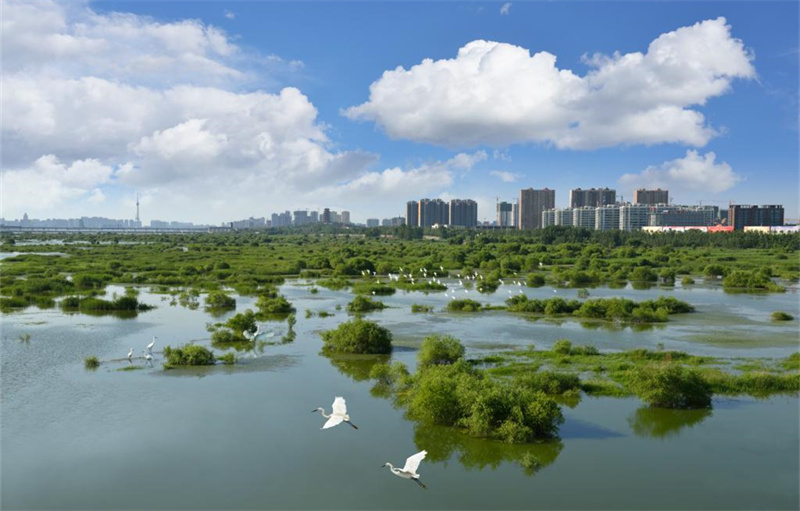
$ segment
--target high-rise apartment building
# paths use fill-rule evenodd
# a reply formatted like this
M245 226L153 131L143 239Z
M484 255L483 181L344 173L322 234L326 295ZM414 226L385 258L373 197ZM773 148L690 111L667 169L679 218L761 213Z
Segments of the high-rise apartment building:
M293 212L294 218L294 225L299 226L306 225L310 223L310 219L307 211L303 210L298 210Z
M416 201L408 201L406 208L406 225L410 226L415 227L419 226L419 203Z
M584 206L586 207L573 208L572 212L573 218L573 227L580 227L594 230L595 226L596 207Z
M449 211L448 204L440 199L421 199L419 203L419 227L430 227L434 225L449 225Z
M350 212L348 211L342 211L340 214L341 223L346 225L351 223L350 216Z
M541 227L542 211L555 208L555 190L545 189L538 190L532 188L520 190L519 198L519 218L518 229L535 229Z
M380 220L376 218L368 218L366 222L366 226L371 228L372 227L378 227L380 224Z
M562 209L554 209L554 225L563 226L573 226L573 208L564 208Z
M477 226L477 220L478 216L477 207L477 202L470 199L454 199L449 202L449 225L455 226L472 227Z
M616 190L607 188L599 189L584 189L578 188L570 190L570 207L574 208L586 206L597 207L608 205L612 205L616 203Z
M613 205L600 206L595 208L595 221L594 230L615 230L619 229L620 221L620 210L619 206L611 204Z
M514 204L507 202L499 202L497 205L497 225L500 227L516 227L515 210Z
M715 206L676 206L654 206L650 208L649 223L650 226L710 226L714 224L718 217L719 208Z
M547 209L542 211L541 218L541 227L544 228L556 225L555 222L555 209Z
M655 190L639 189L634 191L634 204L645 204L649 205L664 204L669 204L669 194L668 190L661 190L660 188Z
M324 208L322 215L321 222L323 223L330 224L332 221L331 212L329 208Z
M624 204L620 206L620 217L619 229L628 231L633 230L640 230L641 228L649 225L650 205L644 204Z
M749 205L730 205L728 212L728 223L734 227L734 230L742 230L747 226L782 226L784 222L784 209L782 205L765 205L761 206Z

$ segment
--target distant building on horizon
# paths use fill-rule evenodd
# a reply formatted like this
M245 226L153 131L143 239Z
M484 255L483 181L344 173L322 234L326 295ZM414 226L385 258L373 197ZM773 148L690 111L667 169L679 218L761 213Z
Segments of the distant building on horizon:
M447 203L441 199L421 199L419 202L419 227L430 227L434 225L449 225L449 208Z
M342 211L340 214L340 219L342 224L348 225L351 223L350 216L350 212L348 211Z
M662 190L658 188L654 190L642 189L638 189L634 191L634 204L644 204L648 205L669 204L669 194L668 190Z
M376 218L368 218L366 221L366 225L368 228L377 227L380 225L380 220Z
M519 205L519 219L518 228L522 230L529 229L537 229L542 227L542 211L555 208L555 191L547 188L539 190L531 188L520 190L518 205Z
M478 207L476 201L469 199L452 199L449 203L449 220L448 224L452 226L476 227L478 223Z
M496 225L500 227L516 227L515 209L516 210L515 204L508 202L499 202L497 205L497 214Z
M587 206L597 207L601 206L612 205L616 203L616 190L607 188L599 189L592 188L586 189L576 188L569 191L569 201L572 208Z
M738 205L730 204L728 211L728 223L736 230L744 230L745 227L756 226L782 226L784 222L784 209L782 205L765 205L761 206L751 205Z
M419 227L419 202L411 200L407 202L406 209L406 225L414 227Z

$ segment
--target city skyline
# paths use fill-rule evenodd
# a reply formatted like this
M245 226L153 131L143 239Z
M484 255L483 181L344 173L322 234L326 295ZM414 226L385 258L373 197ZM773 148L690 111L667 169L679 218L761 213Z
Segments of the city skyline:
M354 223L405 216L405 202L422 196L446 201L465 196L478 202L478 221L495 220L496 202L512 202L521 189L556 189L555 207L569 207L568 189L609 187L628 202L637 188L666 188L677 204L784 204L787 219L798 219L798 4L794 2L626 3L610 10L603 2L582 4L582 9L545 2L511 3L507 9L494 2L339 3L224 2L4 1L2 84L2 218L69 218L87 216L134 219L138 203L143 224L155 219L214 225L289 210L349 210ZM342 40L340 45L319 44L328 39Z

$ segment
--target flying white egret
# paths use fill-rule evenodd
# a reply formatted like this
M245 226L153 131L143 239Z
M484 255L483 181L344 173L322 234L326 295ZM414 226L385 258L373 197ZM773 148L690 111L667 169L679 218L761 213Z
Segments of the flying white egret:
M325 414L324 408L317 408L311 411L314 413L319 411L322 416L328 419L321 429L327 429L344 422L356 429L359 429L350 420L349 416L347 413L345 400L343 397L337 396L332 405L332 412L329 416Z
M393 474L399 477L415 481L421 488L425 489L426 487L419 479L420 476L417 472L420 462L427 456L427 451L423 450L407 458L404 466L402 469L396 468L389 462L385 463L381 468L388 466Z
M130 363L132 363L132 359L134 352L134 348L130 348L130 350L127 356L128 359Z
M257 328L256 328L255 332L250 332L249 330L245 330L241 333L245 338L251 341L255 341L257 337L263 333L263 332L260 331L260 325L256 324Z
M152 348L154 347L155 342L157 338L156 336L153 336L153 340L148 344L146 349L147 349L148 352L152 352Z

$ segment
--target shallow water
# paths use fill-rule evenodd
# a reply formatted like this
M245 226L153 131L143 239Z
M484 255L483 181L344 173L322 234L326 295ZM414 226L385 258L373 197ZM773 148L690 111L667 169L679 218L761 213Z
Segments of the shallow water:
M1 468L3 509L335 509L413 508L438 509L538 508L549 509L798 509L798 397L715 399L713 411L650 410L636 399L585 398L573 408L563 407L566 419L559 440L527 447L469 438L449 428L424 427L405 419L389 400L372 395L366 377L371 358L321 357L319 331L332 328L348 317L334 305L347 303L353 295L320 288L316 295L300 282L291 282L282 290L298 309L295 342L239 353L240 365L164 372L160 368L162 346L210 342L205 323L225 320L170 304L160 296L142 292L140 299L159 307L129 320L34 309L2 316ZM772 323L768 314L777 309L800 315L796 289L781 295L730 295L710 286L694 286L690 289L590 289L591 297L624 296L639 300L670 293L695 305L699 313L674 317L668 324L649 330L586 328L577 321L531 320L501 311L458 315L440 312L446 301L442 293L404 293L382 298L391 308L369 316L394 331L397 348L391 358L413 366L419 341L429 333L447 333L462 339L470 355L532 344L546 349L561 337L607 350L663 345L667 348L721 357L784 357L797 350L798 322ZM320 432L324 419L309 411L318 406L329 408L335 394L345 396L356 431L344 425ZM424 448L430 453L419 467L427 492L379 467L388 461L401 466L406 457ZM122 372L128 350L134 346L138 356L156 334L156 367ZM531 296L576 295L577 290L522 289ZM277 334L265 341L278 341L286 329L285 322L268 322L263 325ZM410 314L411 303L435 305L435 314ZM543 466L534 473L520 465L525 456L535 456ZM332 311L334 318L304 318L305 309ZM100 357L101 367L91 372L83 368L84 356ZM500 304L508 295L504 287L480 301ZM237 311L253 306L253 298L239 297ZM18 341L25 332L32 336L29 342Z

